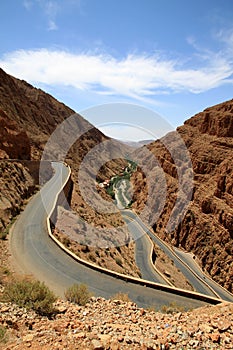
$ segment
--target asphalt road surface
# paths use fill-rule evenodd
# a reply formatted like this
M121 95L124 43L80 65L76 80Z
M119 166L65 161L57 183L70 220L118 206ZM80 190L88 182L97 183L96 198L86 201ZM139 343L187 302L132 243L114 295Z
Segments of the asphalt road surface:
M181 271L197 292L213 297L218 297L218 296L224 300L233 302L233 296L227 291L212 280L206 276L205 277L199 266L190 260L187 256L188 255L184 253L175 249L173 250L168 247L161 239L151 232L149 228L143 223L141 219L132 212L127 210L128 211L124 211L124 216L127 216L136 221L142 228L151 238L164 252L174 263L179 270Z
M146 307L153 306L157 307L174 302L186 308L194 308L202 306L206 304L205 302L163 291L153 289L152 287L148 287L116 278L110 276L92 269L79 263L64 252L55 244L48 235L46 223L47 213L52 207L57 194L68 175L68 169L63 164L53 163L55 174L49 182L48 181L41 191L32 198L27 206L16 222L10 236L10 245L13 261L17 266L17 270L24 274L31 274L36 278L46 283L58 296L63 296L66 289L74 283L85 283L94 295L108 298L119 292L127 293L132 300L142 307ZM44 201L46 205L43 205Z
M157 272L151 262L150 256L151 254L151 249L152 243L149 238L142 230L140 226L135 222L130 220L126 217L123 216L124 220L126 223L128 228L131 233L136 245L135 253L135 257L136 263L141 272L141 277L146 280L167 285L168 285L167 281Z
M233 295L224 288L222 287L205 274L204 274L202 270L197 263L196 263L191 254L185 252L180 250L181 249L174 248L176 254L187 264L195 271L197 275L207 283L222 299L231 302L233 302Z

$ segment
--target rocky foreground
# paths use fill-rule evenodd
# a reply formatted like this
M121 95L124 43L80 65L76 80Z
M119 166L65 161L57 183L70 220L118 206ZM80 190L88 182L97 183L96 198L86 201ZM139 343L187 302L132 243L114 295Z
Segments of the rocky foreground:
M116 300L105 300L101 298L92 298L86 306L79 306L63 301L58 301L56 305L58 312L53 319L36 315L34 312L29 312L11 304L0 303L0 327L4 327L7 331L1 344L0 348L6 350L43 349L90 349L94 350L109 349L113 350L128 349L226 349L232 349L233 335L233 304L223 303L216 306L208 306L188 312L178 312L171 314L166 314L138 308L135 303Z

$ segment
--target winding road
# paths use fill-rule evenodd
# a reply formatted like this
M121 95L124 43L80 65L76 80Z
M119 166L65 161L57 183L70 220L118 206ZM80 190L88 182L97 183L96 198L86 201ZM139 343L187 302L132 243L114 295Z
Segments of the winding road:
M146 280L167 285L169 285L166 279L158 272L156 270L150 258L151 254L152 247L152 243L149 238L147 234L142 234L140 226L136 225L138 224L125 216L123 216L128 228L131 233L136 245L135 253L135 257L136 263L139 268L141 272L141 277Z
M227 301L233 302L233 295L215 282L210 278L206 276L199 266L191 259L190 255L182 251L177 249L173 249L161 240L156 234L151 232L150 228L146 226L138 216L131 211L127 210L122 211L123 217L129 217L141 227L141 234L147 234L163 251L174 263L192 285L197 292L211 296L215 297L219 297Z
M55 201L64 184L69 176L69 168L60 163L51 163L55 171L54 175L30 201L24 211L19 217L11 231L10 238L10 248L13 260L17 270L24 274L31 274L36 278L44 282L60 296L64 296L64 291L70 286L75 283L85 283L96 296L100 296L108 298L119 292L127 293L132 300L142 307L156 306L157 307L174 302L187 308L195 308L204 305L209 302L217 304L218 302L205 299L200 300L196 297L185 293L180 293L174 289L163 291L159 286L152 283L145 283L145 285L132 281L114 277L84 265L65 253L48 235L47 220L48 213L52 210Z
M173 248L177 256L191 268L200 278L201 279L205 281L222 299L231 302L233 302L233 295L224 288L214 281L208 276L207 276L193 258L193 254L187 253L177 248Z

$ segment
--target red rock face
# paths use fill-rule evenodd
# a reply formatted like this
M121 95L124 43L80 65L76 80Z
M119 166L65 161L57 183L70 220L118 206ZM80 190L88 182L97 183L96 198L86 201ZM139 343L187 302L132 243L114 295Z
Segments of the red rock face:
M28 137L25 131L20 130L16 123L10 120L9 119L5 112L0 109L0 148L1 152L0 157L2 159L7 158L11 159L28 160L30 159L30 142Z
M40 162L44 147L52 132L66 119L73 115L74 111L48 94L39 89L37 89L24 81L15 78L7 74L0 69L0 158L7 159L30 159L30 152L32 161ZM76 114L76 124L78 132L83 135L72 146L67 154L66 161L71 167L74 186L72 193L71 203L72 209L76 210L83 219L101 227L113 227L117 222L123 224L120 214L103 215L88 205L80 193L78 176L80 163L90 150L100 143L109 139L84 119ZM38 177L38 173L35 166L33 172L33 176L27 182L21 174L21 168L7 166L11 162L0 163L0 210L2 210L0 218L4 216L4 222L0 223L0 232L4 229L14 215L18 213L24 198L31 194L30 188L37 183ZM116 168L125 167L127 163L123 160L115 160L106 164L106 160L118 158L114 154L118 155L118 151L121 146L116 142L103 158L103 165L102 170L98 177L101 179L108 179L117 172ZM32 168L24 167L24 163L20 162L28 178L32 172ZM65 137L63 137L63 142L69 141L71 130L67 128ZM94 176L92 166L87 163L87 172ZM98 151L96 149L94 159L102 159ZM54 151L59 157L59 151L54 146ZM13 169L20 174L12 176ZM52 155L49 159L59 159ZM122 154L128 153L123 149ZM90 199L92 193L88 194Z
M48 137L59 123L60 123L75 112L48 94L39 89L37 89L24 81L15 78L7 74L2 70L0 68L0 108L7 116L8 122L16 123L15 129L22 130L27 133L31 143L31 153L32 159L39 159L44 145Z
M178 128L179 133L185 142L191 157L194 174L194 187L193 196L186 214L183 220L173 232L166 232L166 226L175 203L178 185L175 166L168 151L158 141L147 146L156 156L165 173L167 185L167 199L162 213L153 226L154 230L164 239L172 244L193 252L197 255L202 265L214 279L232 292L233 288L233 205L233 100L209 108L186 121L184 125ZM139 201L135 202L134 206L139 212L143 207L143 184L138 179L135 183L135 198L139 197ZM161 190L157 187L159 198ZM147 196L144 195L144 202Z
M38 184L38 175L39 163L26 163L25 160L39 160L45 143L49 135L54 129L57 123L75 112L42 91L34 88L32 86L9 75L0 69L0 159L3 159L0 163L0 214L0 232L4 230L14 215L18 214L25 198L27 198L33 193L35 184ZM3 161L8 159L14 159L18 162Z
M233 111L233 99L231 101L217 105L214 107L208 108L201 113L198 114L193 117L185 122L185 125L190 125L197 128L202 133L206 133L210 135L215 135L219 137L233 137L233 121L232 117Z

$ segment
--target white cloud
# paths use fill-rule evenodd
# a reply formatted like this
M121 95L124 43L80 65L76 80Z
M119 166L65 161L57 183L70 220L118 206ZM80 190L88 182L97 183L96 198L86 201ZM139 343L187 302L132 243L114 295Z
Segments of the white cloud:
M35 2L40 8L47 19L48 23L48 30L50 31L54 30L58 30L57 19L60 14L64 11L71 11L75 8L79 10L79 13L81 13L81 0L36 0ZM23 1L30 2L30 0L29 0L25 0Z
M217 39L222 43L225 45L225 49L227 53L232 55L233 51L233 29L231 28L229 29L223 29L219 31L215 34Z
M45 14L48 20L48 30L52 31L53 30L57 30L58 28L57 24L56 23L56 19L57 15L60 10L60 7L57 1L51 0L37 0Z
M32 5L33 5L31 0L24 0L23 3L23 5L26 9L27 10L29 11L31 9Z
M44 16L48 19L47 20L48 30L57 30L58 28L56 21L57 16L61 9L61 5L65 5L65 2L59 4L57 1L53 0L37 0L33 2L32 0L23 0L23 5L26 9L27 11L31 11L35 6L39 6L40 11L42 11Z
M58 27L54 21L53 20L49 20L48 26L48 30L51 31L59 29L58 28Z
M105 54L89 53L82 53L76 54L64 51L42 49L38 50L20 50L6 54L0 61L1 67L11 74L35 84L40 83L52 86L71 86L84 91L86 90L102 94L109 94L119 96L124 96L139 100L143 98L151 98L156 94L188 91L194 93L200 93L227 83L232 83L231 76L233 73L233 66L230 60L222 55L211 53L203 55L203 59L200 67L200 57L196 68L188 68L183 64L175 59L165 59L159 55L130 55L121 59L117 59L111 56Z
M46 1L42 0L38 0L41 5L44 9L47 16L50 17L55 17L57 14L59 10L59 6L57 2L52 0Z

